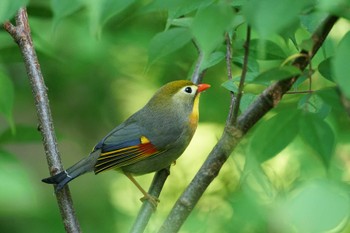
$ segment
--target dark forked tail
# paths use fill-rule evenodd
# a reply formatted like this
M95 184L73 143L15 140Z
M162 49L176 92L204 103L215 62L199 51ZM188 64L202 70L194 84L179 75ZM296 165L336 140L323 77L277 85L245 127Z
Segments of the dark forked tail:
M56 184L55 192L56 191L57 192L61 190L64 186L72 180L81 175L87 172L93 171L98 157L99 157L100 153L99 149L98 151L93 152L88 156L78 162L71 167L53 176L43 179L41 181L50 184Z

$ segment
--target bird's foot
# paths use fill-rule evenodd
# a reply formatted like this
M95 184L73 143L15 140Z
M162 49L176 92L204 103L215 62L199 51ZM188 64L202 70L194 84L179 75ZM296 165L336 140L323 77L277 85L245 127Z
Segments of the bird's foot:
M147 193L144 195L145 196L140 199L142 202L147 201L151 204L154 210L156 210L157 206L160 201L159 198L158 198Z

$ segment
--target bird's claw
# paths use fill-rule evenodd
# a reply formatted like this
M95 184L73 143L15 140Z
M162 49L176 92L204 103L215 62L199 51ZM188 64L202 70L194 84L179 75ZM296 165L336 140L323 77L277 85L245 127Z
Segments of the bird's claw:
M143 202L146 201L147 201L151 204L154 210L156 210L158 203L160 202L159 198L156 197L149 194L148 194L143 197L139 199Z

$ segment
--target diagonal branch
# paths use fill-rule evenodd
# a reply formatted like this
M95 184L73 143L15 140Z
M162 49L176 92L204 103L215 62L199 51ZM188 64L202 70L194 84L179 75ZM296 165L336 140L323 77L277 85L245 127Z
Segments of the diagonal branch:
M169 233L178 232L180 228L191 212L206 189L218 174L221 168L238 143L247 131L271 109L278 104L282 97L291 87L298 77L296 76L289 79L280 81L275 83L266 89L257 99L238 119L236 127L231 124L226 124L223 134L218 142L209 155L207 159L202 166L187 188L177 201L167 218L159 230L160 233ZM307 58L304 56L300 56L292 64L302 70L304 70L323 43L338 18L334 16L329 16L319 27L312 36L313 42L313 48L309 51L301 51L301 53L308 54Z
M54 129L49 102L47 95L47 89L45 85L38 60L34 49L29 26L27 13L25 8L20 8L16 16L16 25L13 25L9 22L5 22L3 26L7 32L11 35L20 48L23 57L35 102L39 123L39 128L43 139L43 143L50 172L53 175L62 170L62 166L57 146L57 142ZM73 208L72 199L68 188L66 188L61 192L56 193L57 200L66 232L71 233L75 233L80 232L80 227L75 215L75 212Z

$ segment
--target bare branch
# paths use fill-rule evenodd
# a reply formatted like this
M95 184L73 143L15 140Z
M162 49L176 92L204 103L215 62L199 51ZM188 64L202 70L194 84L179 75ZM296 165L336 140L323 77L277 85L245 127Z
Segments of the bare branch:
M150 202L146 201L145 201L142 206L140 210L133 226L130 232L133 233L140 233L144 232L145 229L153 212L155 211L153 206ZM170 167L168 167L157 172L154 177L151 185L148 192L151 195L158 198L162 189L167 178L170 173Z
M249 129L271 109L278 104L282 97L291 87L298 77L292 77L292 78L274 83L274 84L267 88L247 110L238 118L236 128L230 124L227 124L220 139L209 155L207 159L202 166L187 188L177 201L167 218L159 230L160 233L169 233L178 232L180 228L191 212L206 189L218 174L221 168L240 140ZM314 43L311 51L302 51L302 53L309 54L308 58L302 57L295 58L293 65L303 70L307 66L311 59L316 53L323 43L338 18L339 17L331 16L324 21L312 36L313 41Z
M244 51L245 49L243 63L242 72L238 89L238 92L235 101L232 116L230 124L232 125L236 125L237 118L239 113L239 110L241 99L243 95L243 90L246 76L248 64L249 49L250 45L251 29L249 25L247 26L246 39L244 46Z
M48 89L45 86L39 63L34 49L29 26L27 13L25 8L20 8L16 16L16 25L14 26L8 21L4 23L5 30L14 38L20 49L23 57L35 102L39 123L39 128L43 139L43 143L51 176L55 174L63 169L58 150L56 137L54 132L54 128L46 90ZM68 187L55 195L57 199L66 232L73 233L80 232L80 227L76 217Z

